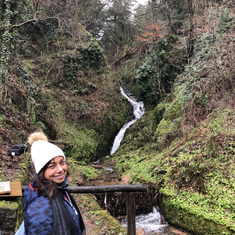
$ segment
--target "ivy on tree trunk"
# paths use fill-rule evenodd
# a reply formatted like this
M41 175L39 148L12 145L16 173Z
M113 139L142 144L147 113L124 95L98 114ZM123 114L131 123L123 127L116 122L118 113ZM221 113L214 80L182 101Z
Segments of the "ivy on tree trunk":
M10 58L10 53L12 34L11 36L10 30L11 24L12 12L10 8L11 0L5 0L4 2L6 7L4 15L4 26L5 30L2 36L2 46L1 50L0 67L0 88L2 93L2 88L5 82L6 77L8 73L8 65Z

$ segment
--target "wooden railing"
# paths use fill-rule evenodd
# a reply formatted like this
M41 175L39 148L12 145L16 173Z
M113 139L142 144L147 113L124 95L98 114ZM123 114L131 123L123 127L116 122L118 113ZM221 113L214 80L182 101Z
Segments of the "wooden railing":
M125 192L126 194L126 199L127 219L127 225L128 235L136 235L136 213L135 202L134 193L137 192L146 192L147 190L146 186L140 185L109 185L107 186L70 186L66 189L71 193L98 193L119 192ZM24 190L26 186L22 186L22 190Z

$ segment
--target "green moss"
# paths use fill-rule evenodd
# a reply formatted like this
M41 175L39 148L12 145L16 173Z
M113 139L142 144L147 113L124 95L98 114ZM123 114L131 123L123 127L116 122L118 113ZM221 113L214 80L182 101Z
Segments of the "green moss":
M207 219L202 216L193 213L188 210L188 207L183 207L181 203L173 203L172 201L172 197L162 194L160 197L160 206L163 211L166 218L172 225L185 229L190 232L191 232L196 235L208 235L206 234L216 235L225 234L230 235L235 234L235 229L233 228L229 228L224 225L219 224Z
M65 123L64 122L63 127L67 126L60 133L61 136L64 141L64 150L68 156L72 157L77 160L82 161L89 162L93 159L94 160L95 159L96 151L98 143L96 138L96 134L94 130L89 130L84 128L84 127L80 130L74 125L69 125Z
M162 119L165 112L165 111L169 105L169 103L167 103L163 101L164 102L159 103L154 109L153 111L156 118L156 124L158 125L159 123Z
M78 196L79 198L80 203L81 201L80 206L86 210L91 211L89 212L93 211L97 211L102 209L100 207L96 200L96 197L94 195L88 194L89 195L85 194L82 194Z
M155 166L156 162L151 160L151 156L146 156L142 154L137 157L132 157L137 153L133 151L133 152L127 154L122 156L122 160L119 160L116 165L116 169L120 172L125 172L125 175L130 174L131 176L130 181L135 183L142 182L140 183L156 182L156 179L157 175L153 173L151 173L152 169L156 167Z
M27 73L27 75L33 76L32 75L34 74L33 71L35 69L35 65L33 60L31 59L24 59L26 60L22 60L22 63L23 67Z
M235 230L234 217L234 205L235 197L234 190L235 186L234 175L234 144L234 111L230 109L217 109L196 127L190 130L187 136L183 137L179 140L175 139L169 147L163 149L163 152L159 152L158 144L152 143L144 147L131 151L129 149L119 152L117 168L120 174L129 174L132 183L155 183L157 189L168 199L167 203L169 208L165 210L165 215L170 223L193 232L195 229L195 234L216 234L216 230L222 232L217 234L233 234ZM159 138L163 137L167 131L174 131L171 120L162 119L159 125ZM187 218L189 218L197 225L193 227ZM182 218L182 225L180 224Z
M97 226L98 227L99 227L101 232L104 232L101 234L127 234L127 232L125 228L121 226L121 224L109 214L109 212L105 210L98 210L100 211L96 211L92 212L92 216L96 218L95 222Z
M7 209L9 209L10 213L13 213L14 214L16 210L17 210L19 206L17 202L11 201L1 200L0 203L0 208Z
M22 199L24 198L20 197L17 199L18 208L17 219L16 227L16 231L17 231L21 224L24 219L23 206L23 201Z
M72 176L74 182L79 182L83 180L81 179L86 179L91 180L97 177L98 175L98 171L94 167L87 165L82 164L82 162L79 162L74 159L75 158L69 157L71 158L67 158L67 160L69 167L69 171Z
M180 128L181 120L182 104L183 104L182 100L182 96L181 95L175 99L172 103L169 103L161 102L154 110L157 115L159 123L155 131L154 136L157 141L160 145L164 145L165 144L169 145L172 140L180 131L179 126ZM159 117L160 115L161 119Z
M165 120L169 120L173 121L173 120L178 118L181 117L182 111L182 104L183 106L182 98L181 96L177 96L177 97L171 104L167 106L163 117Z
M163 138L166 133L172 131L173 129L173 127L171 125L172 121L163 119L159 124L157 128L155 133L155 137L158 137L159 139Z
M81 211L83 218L89 220L93 225L92 230L92 234L114 234L126 235L127 233L125 228L114 218L110 215L108 211L104 210L102 210L98 204L95 196L93 195L88 194L84 195L85 194L81 194L79 195L75 195L76 200Z

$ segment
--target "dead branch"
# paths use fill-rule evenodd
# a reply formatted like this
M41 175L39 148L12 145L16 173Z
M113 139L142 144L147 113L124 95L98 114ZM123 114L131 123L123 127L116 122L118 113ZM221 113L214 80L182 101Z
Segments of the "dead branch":
M41 19L33 19L27 20L17 25L12 25L8 30L9 32L15 28L19 28L26 24L34 22L37 23L41 21L47 21L45 20L56 19L59 23L59 19L56 17L47 17L49 18Z

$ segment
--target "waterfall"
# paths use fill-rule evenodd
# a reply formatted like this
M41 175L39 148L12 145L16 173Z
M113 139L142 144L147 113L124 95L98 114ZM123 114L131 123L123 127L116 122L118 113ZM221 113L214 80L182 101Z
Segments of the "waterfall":
M153 207L153 211L152 212L148 214L144 214L136 216L136 229L142 228L145 232L145 234L152 234L152 232L159 232L161 234L160 232L165 232L163 234L172 234L167 232L168 226L168 225L164 220L164 219L158 211L157 208ZM125 219L121 221L122 226L127 227L127 223L126 219Z
M117 135L114 140L112 148L110 153L111 155L115 153L119 147L121 142L124 137L124 135L127 129L135 122L142 117L145 111L144 104L142 101L138 102L136 101L132 98L127 95L124 91L122 87L120 87L121 94L128 100L133 107L133 113L135 117L134 119L127 123L122 127Z

